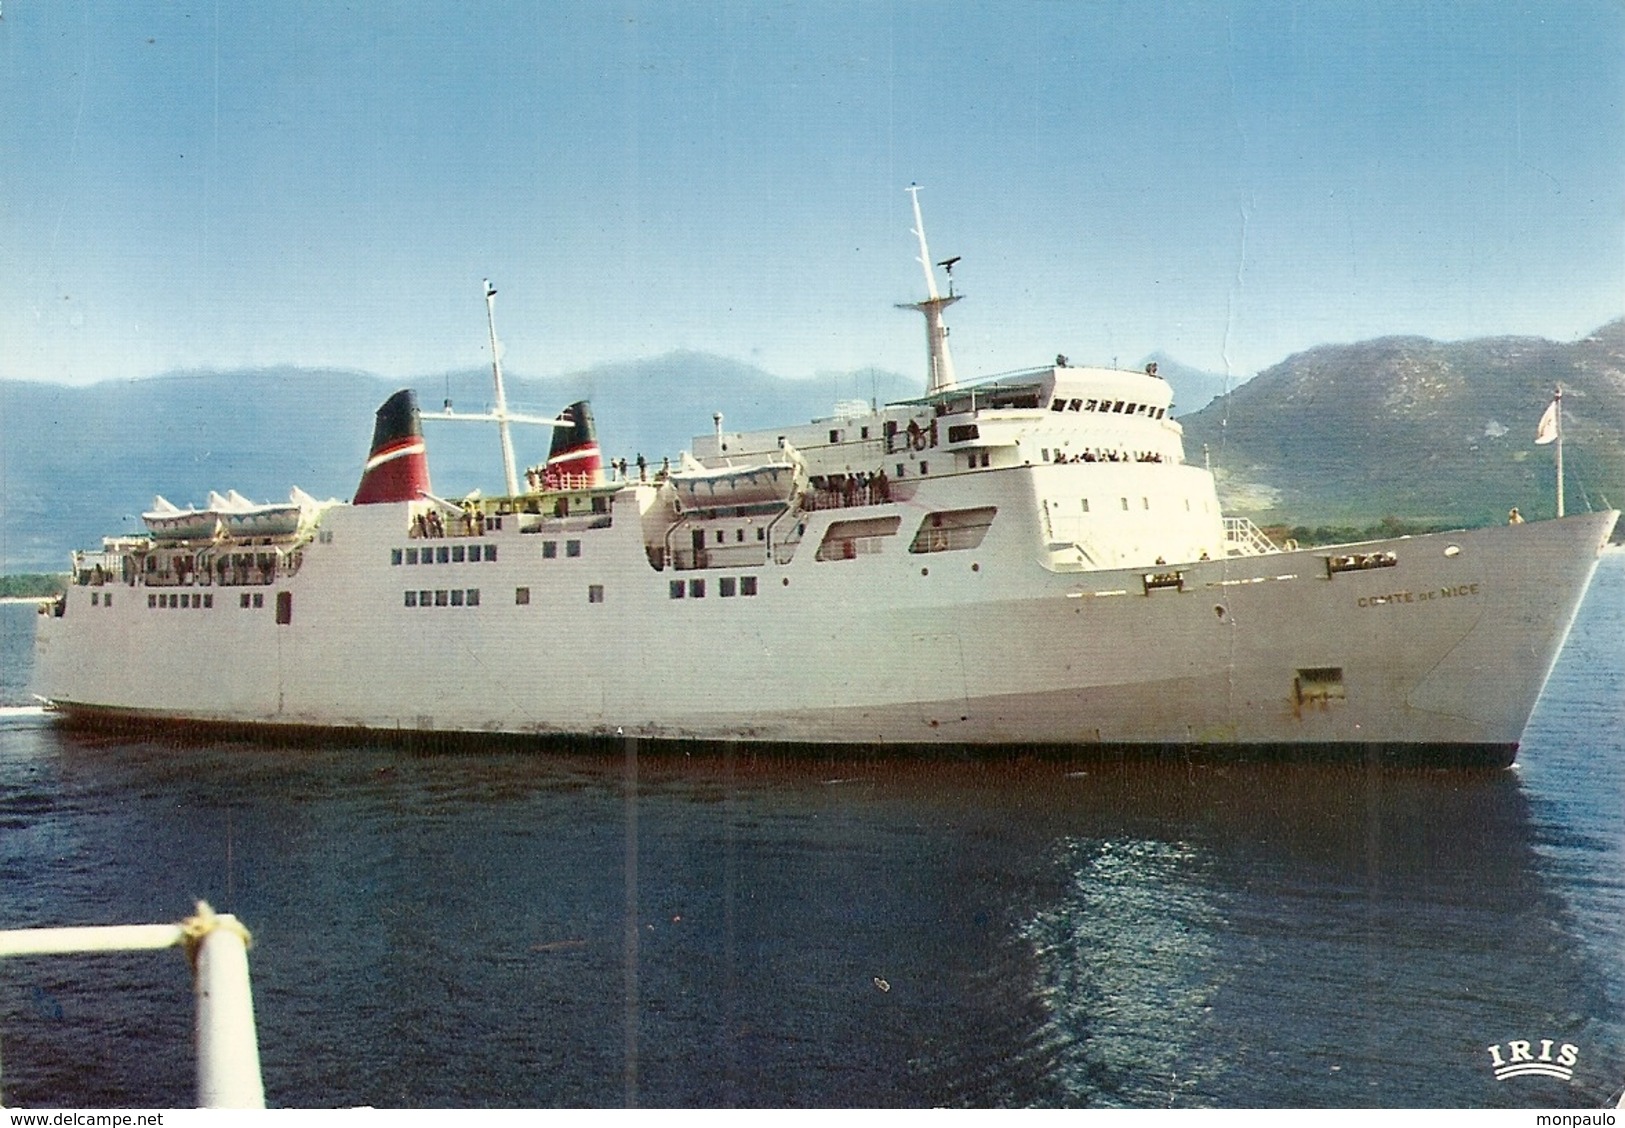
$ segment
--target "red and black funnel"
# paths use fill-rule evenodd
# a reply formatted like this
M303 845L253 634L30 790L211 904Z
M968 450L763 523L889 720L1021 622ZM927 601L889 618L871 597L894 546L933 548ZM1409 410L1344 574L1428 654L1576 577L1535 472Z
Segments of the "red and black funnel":
M426 451L415 393L408 388L394 394L378 409L372 446L353 503L358 505L415 500L430 489Z
M547 488L574 488L603 484L601 455L590 406L587 401L578 401L565 409L556 417L564 426L555 427L545 473Z

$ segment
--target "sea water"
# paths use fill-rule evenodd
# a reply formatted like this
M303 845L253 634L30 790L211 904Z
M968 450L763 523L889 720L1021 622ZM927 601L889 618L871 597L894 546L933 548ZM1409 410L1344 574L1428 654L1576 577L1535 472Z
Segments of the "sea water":
M827 756L782 757L748 745L703 757L630 745L611 753L425 753L361 744L182 743L69 735L27 709L0 714L0 927L180 920L202 898L251 927L254 998L268 1100L276 1106L1582 1106L1614 1102L1625 1077L1625 556L1606 557L1511 770L1394 772L1299 765L1197 767L956 756L908 759L858 747ZM189 970L178 952L7 960L0 968L0 1098L17 1106L184 1106L194 1101ZM33 608L0 606L0 706L25 706ZM1573 1058L1572 1078L1495 1075L1524 1043L1531 1058Z

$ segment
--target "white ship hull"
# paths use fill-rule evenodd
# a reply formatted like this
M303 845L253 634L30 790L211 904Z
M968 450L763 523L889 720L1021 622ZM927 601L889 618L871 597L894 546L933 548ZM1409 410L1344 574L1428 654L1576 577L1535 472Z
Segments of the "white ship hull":
M73 717L421 733L629 736L651 739L918 745L1041 745L1076 749L1249 749L1509 763L1615 520L1613 513L1359 545L1361 553L1394 553L1393 566L1331 573L1323 548L1128 569L1058 571L1046 565L1037 520L1022 520L1014 495L1029 493L1036 467L921 484L909 501L808 514L804 543L788 564L761 557L687 574L650 565L636 509L642 486L623 489L607 527L560 526L536 535L496 527L468 540L480 561L409 566L391 562L411 541L405 504L333 509L295 574L264 588L193 584L158 590L131 582L72 588L59 616L39 620L38 691ZM910 553L903 537L845 559L818 559L813 550L830 521L931 508L936 491L963 507L968 492L1008 513L974 550ZM464 606L406 606L405 592L459 592ZM580 555L541 556L542 540L576 542ZM672 598L671 583L708 582L704 596ZM737 594L751 576L756 595Z
M720 412L676 472L628 469L606 482L588 404L573 404L558 416L548 462L518 480L500 365L493 362L496 410L488 418L501 429L506 495L451 503L432 495L416 399L403 389L382 405L354 505L300 506L300 521L267 537L219 521L197 541L165 530L181 511L163 503L150 538L113 539L75 558L75 585L38 623L37 691L69 718L360 732L872 745L1311 754L1426 763L1509 763L1618 515L1612 513L1326 549L1279 552L1245 523L1223 519L1210 472L1186 464L1170 387L1155 373L1055 365L969 384L957 383L941 315L959 296L938 294L916 199L915 225L930 298L912 306L926 317L930 372L924 397L757 433L726 432ZM262 511L234 495L216 509ZM485 285L495 358L494 287Z

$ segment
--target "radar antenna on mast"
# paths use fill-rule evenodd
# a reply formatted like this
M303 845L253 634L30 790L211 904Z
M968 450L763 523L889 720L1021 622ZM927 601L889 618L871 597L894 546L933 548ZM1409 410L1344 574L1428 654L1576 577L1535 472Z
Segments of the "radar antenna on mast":
M924 301L900 305L899 308L918 310L926 319L928 362L927 395L953 388L957 382L947 340L948 331L942 320L942 310L960 299L953 291L952 268L961 258L956 256L937 263L945 272L949 281L949 294L943 297L938 290L925 234L918 196L920 186L914 183L906 190L911 194L914 218L913 232L919 241L919 261L924 271L928 298Z

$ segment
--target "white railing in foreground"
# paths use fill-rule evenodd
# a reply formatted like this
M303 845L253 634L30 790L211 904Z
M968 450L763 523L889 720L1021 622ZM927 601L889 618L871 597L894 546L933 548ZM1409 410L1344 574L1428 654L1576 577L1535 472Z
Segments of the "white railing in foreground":
M216 915L206 902L199 902L195 915L178 924L0 930L0 957L184 948L193 969L196 1000L197 1094L200 1108L264 1108L264 1097L246 952L250 939L247 930L230 914Z

